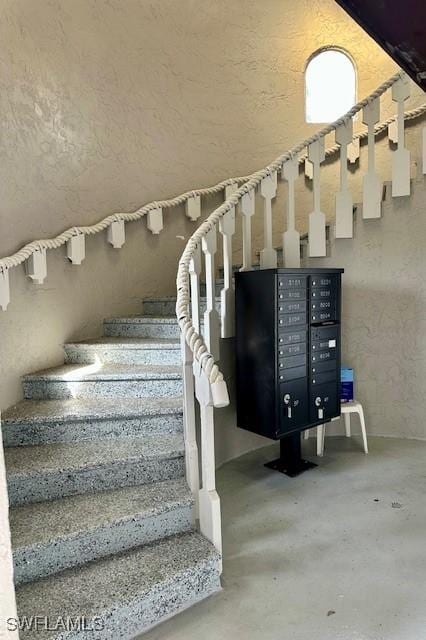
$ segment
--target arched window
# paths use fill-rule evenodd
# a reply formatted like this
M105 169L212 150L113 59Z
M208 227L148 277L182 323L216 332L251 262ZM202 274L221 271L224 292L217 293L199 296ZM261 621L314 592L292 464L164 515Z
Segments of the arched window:
M305 99L306 121L310 123L331 123L350 109L356 102L356 74L354 65L350 57L340 49L326 49L314 54L309 61L305 73Z

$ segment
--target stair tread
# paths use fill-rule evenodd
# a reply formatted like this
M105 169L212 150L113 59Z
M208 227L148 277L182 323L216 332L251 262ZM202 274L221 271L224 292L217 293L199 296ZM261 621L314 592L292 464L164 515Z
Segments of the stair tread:
M61 539L75 537L82 532L107 526L111 523L129 520L135 517L150 517L179 507L192 504L192 496L185 480L182 478L145 485L118 489L92 494L78 495L45 502L15 507L10 510L10 520L13 548L15 552L25 547L44 544Z
M113 349L161 349L165 348L174 349L180 349L180 341L175 338L142 338L132 337L128 338L124 337L101 337L80 341L67 342L64 347L77 347L81 346L88 347L97 347L104 346Z
M84 614L88 620L103 615L107 626L114 624L113 615L150 595L158 592L161 587L170 588L170 598L173 598L173 586L178 587L177 583L173 584L182 575L189 572L200 572L217 562L219 556L210 542L197 533L193 532L174 536L122 554L108 557L77 568L67 570L52 577L23 585L17 589L17 600L18 610L21 616L47 616L51 620L68 617L77 619ZM57 637L57 631L30 631L23 633L22 638L36 638L40 640L47 640ZM136 630L138 620L129 621ZM109 634L106 630L105 637L119 637ZM161 617L161 610L156 613L157 619Z
M158 415L168 415L182 412L182 398L118 398L75 398L59 400L24 400L11 407L1 414L3 424L37 423L76 422L86 420L124 419L143 416Z
M183 435L173 433L137 438L130 438L88 441L80 442L36 445L29 447L11 447L5 449L5 455L7 474L9 478L13 475L21 475L62 471L73 471L90 468L100 468L110 464L145 460L178 458L184 456L184 448Z
M22 381L27 382L33 380L56 380L65 382L107 380L137 380L180 379L182 376L182 370L180 365L144 365L122 364L104 364L100 365L96 364L67 364L38 371L24 376Z
M178 324L177 320L176 315L164 316L137 315L136 315L121 317L115 317L104 320L104 324L112 323L123 324L129 323L152 324Z

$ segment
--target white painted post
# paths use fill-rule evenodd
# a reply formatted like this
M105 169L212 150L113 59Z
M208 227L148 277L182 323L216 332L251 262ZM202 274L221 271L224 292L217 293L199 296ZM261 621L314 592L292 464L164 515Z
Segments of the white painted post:
M219 322L219 316L215 306L215 274L214 255L217 250L217 236L216 227L213 227L202 239L202 249L205 255L206 294L207 300L207 307L204 316L204 325L205 341L210 353L212 354L215 360L219 360L219 337L220 333Z
M12 550L9 517L9 505L7 485L1 429L1 419L0 422L0 638L10 640L18 640L19 636L18 630L11 630L6 622L9 620L17 621L17 613L13 573L13 567Z
M347 167L347 148L353 138L353 122L351 117L335 130L335 135L336 142L340 147L340 189L336 194L336 215L335 238L353 238L353 199L348 187L348 183L347 176L348 172Z
M120 248L124 245L125 241L125 224L124 220L117 220L112 222L107 231L107 239L110 244L115 248Z
M233 207L219 220L219 229L223 237L224 284L224 286L221 291L221 338L227 338L232 337L235 333L235 294L233 285L232 260L232 237L235 232L235 207Z
M321 210L320 179L320 166L325 158L324 137L308 145L308 152L309 159L313 165L313 196L314 208L309 217L309 257L326 257L326 220L325 215Z
M225 187L225 200L226 200L234 193L238 190L238 184L234 182L230 184Z
M70 238L67 243L67 256L71 263L75 265L80 265L85 258L85 234L79 233Z
M377 98L364 107L363 112L363 123L368 126L368 169L363 179L363 219L373 219L381 217L382 194L383 184L375 169L375 132L374 134L375 124L380 120L380 98Z
M200 334L200 290L199 281L202 268L201 253L201 247L197 246L189 265L190 284L191 292L191 313L192 323L197 333Z
M388 126L388 139L395 144L397 144L398 140L398 124L397 120L393 120Z
M422 172L424 176L426 173L426 126L424 126L422 132Z
M273 172L272 174L264 178L260 184L260 192L264 200L264 249L261 250L260 255L260 269L276 268L277 264L277 255L276 251L273 247L272 222L272 199L275 199L277 188L277 172Z
M159 234L163 228L163 217L162 208L158 207L148 212L147 217L147 226L151 233L155 235Z
M356 138L352 140L352 141L348 146L347 150L348 156L348 160L351 164L355 164L358 159L360 155L360 138Z
M8 269L0 270L0 306L4 312L6 311L8 306L10 302L10 293L9 274Z
M195 395L194 375L193 366L193 354L185 339L184 334L181 332L181 350L183 365L183 409L184 407L183 415L185 450L186 480L194 499L194 521L198 519L199 515L199 494L200 484L198 447L196 437Z
M200 371L199 375L195 377L196 396L200 406L201 430L201 452L202 486L199 496L199 508L200 530L205 537L210 540L221 555L222 552L221 512L220 499L216 490L215 474L214 417L213 401L209 382L204 372Z
M286 230L283 235L283 254L284 266L287 268L300 268L300 235L295 226L295 182L299 175L299 158L295 156L283 164L282 171L282 177L288 182L287 203L287 211Z
M201 215L201 199L199 195L195 195L186 201L186 214L188 218L192 221L196 221Z
M392 196L394 197L410 195L410 151L405 147L404 116L404 102L410 95L410 81L408 76L403 75L392 87L392 99L397 102L397 109L398 145L392 156Z
M251 218L255 212L255 193L254 189L252 189L242 196L241 202L242 224L243 252L243 264L240 270L244 271L252 269L252 252L251 229Z
M47 270L46 249L41 249L36 251L27 259L26 264L26 270L27 274L35 283L39 284L43 283L47 275Z
M310 180L314 179L313 178L313 167L312 162L308 159L310 158L305 158L304 165L304 171L305 177L306 177Z

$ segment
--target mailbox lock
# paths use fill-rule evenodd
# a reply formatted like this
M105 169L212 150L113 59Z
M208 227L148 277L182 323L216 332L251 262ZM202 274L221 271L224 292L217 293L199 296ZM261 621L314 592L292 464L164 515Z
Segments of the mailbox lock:
M321 397L317 396L315 400L315 404L318 408L321 405L322 401Z
M290 405L291 399L291 398L290 394L286 393L284 396L284 404L287 405L287 416L290 420L292 417L292 409Z

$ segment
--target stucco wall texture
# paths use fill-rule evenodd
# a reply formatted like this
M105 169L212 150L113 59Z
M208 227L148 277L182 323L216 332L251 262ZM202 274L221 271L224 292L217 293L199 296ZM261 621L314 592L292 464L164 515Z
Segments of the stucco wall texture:
M319 127L304 122L304 67L310 55L320 47L334 45L349 51L358 69L358 97L365 96L396 70L394 62L331 0L231 0L46 0L2 0L0 75L0 178L3 191L0 206L0 255L7 255L32 239L51 236L73 225L92 223L113 212L133 210L152 199L161 199L235 175L245 175L261 167ZM48 252L48 278L42 286L30 283L21 267L10 271L12 301L8 311L0 314L0 409L21 398L20 375L61 362L63 341L99 335L103 317L140 312L142 297L173 294L178 258L194 226L185 218L182 207L165 212L165 231L153 238L143 222L127 225L127 244L118 252L107 245L104 234L87 239L87 258L81 267L69 265L62 250ZM312 195L301 177L298 216L300 228L304 230ZM333 195L328 185L337 179L337 164L324 172L325 205ZM277 244L283 229L279 197L274 232ZM261 211L254 224L254 239L261 248ZM221 201L214 197L205 203L204 216ZM410 106L422 100L418 90Z

